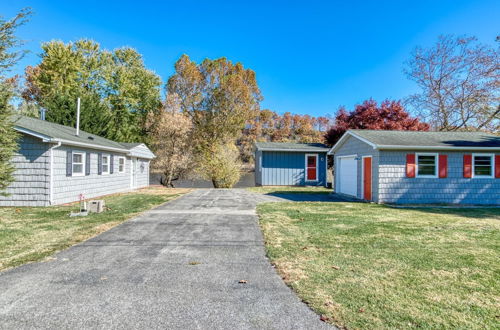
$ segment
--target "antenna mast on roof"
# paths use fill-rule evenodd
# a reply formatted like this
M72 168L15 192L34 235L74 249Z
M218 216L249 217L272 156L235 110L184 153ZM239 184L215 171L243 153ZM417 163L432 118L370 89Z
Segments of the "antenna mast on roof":
M76 126L76 136L79 136L80 124L80 98L77 98L77 109Z

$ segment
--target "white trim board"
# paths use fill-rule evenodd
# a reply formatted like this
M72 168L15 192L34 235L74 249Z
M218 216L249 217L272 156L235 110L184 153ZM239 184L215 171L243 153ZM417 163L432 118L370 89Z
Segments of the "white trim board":
M317 182L319 179L319 156L317 153L313 154L309 153L311 154L305 154L305 182ZM316 166L315 173L316 175L314 180L309 180L307 171L308 169L308 162L307 164L308 157L315 157L316 159Z
M471 178L480 179L491 179L495 177L495 154L491 153L473 153L472 156L472 169ZM491 161L490 169L492 174L488 176L484 175L478 175L480 176L475 175L475 156L485 156L490 157Z
M439 168L439 154L437 153L415 153L415 178L438 178ZM418 157L421 156L433 156L435 159L434 170L434 174L432 175L420 175L418 174L419 170L419 166Z

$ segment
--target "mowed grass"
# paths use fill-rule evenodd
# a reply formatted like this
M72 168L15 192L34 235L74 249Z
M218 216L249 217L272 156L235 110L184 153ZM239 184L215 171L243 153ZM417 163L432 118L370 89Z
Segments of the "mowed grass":
M262 186L260 187L251 187L246 189L252 192L262 194L287 194L291 193L306 194L328 194L332 193L332 189L327 188L323 187L306 187L284 186Z
M159 188L147 188L134 192L107 196L103 198L106 204L107 211L99 214L90 214L86 217L68 217L71 211L77 212L79 208L78 204L52 207L26 208L14 208L8 207L0 208L0 270L6 269L30 262L43 260L57 251L61 250L92 237L117 225L139 213L177 197L188 191L184 189L168 189L157 187Z
M500 209L397 209L375 204L353 203L269 203L258 206L258 213L265 238L268 255L285 281L293 288L304 301L320 314L326 315L331 323L351 329L401 328L434 328L487 329L500 328Z

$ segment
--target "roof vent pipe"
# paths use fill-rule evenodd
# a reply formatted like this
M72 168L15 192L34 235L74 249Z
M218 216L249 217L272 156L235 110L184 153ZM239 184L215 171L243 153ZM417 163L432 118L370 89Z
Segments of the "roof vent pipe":
M76 126L76 136L79 136L80 124L80 98L77 98L77 109Z
M40 108L40 118L41 120L45 120L46 118L46 109L44 108Z

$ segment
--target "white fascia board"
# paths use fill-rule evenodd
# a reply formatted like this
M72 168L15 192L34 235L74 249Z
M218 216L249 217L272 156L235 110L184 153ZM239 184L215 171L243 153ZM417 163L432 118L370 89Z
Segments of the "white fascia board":
M53 138L49 136L35 132L31 130L22 127L16 126L14 126L14 129L19 132L25 134L42 139L44 143L45 142L52 142L53 140Z
M323 150L305 149L286 149L268 148L257 148L256 151L270 151L289 152L299 152L318 153L328 153L328 150Z
M346 139L350 136L354 137L365 143L369 145L374 149L378 149L378 146L370 141L356 134L349 130L348 131L344 133L337 143L329 150L328 154L331 155L344 143Z
M445 150L449 151L458 150L470 150L493 151L500 151L500 147L477 147L469 146L471 147L463 146L459 147L449 146L412 146L390 145L380 145L377 149L384 150Z
M120 148L109 147L91 144L80 142L73 141L62 139L52 139L52 141L59 142L63 143L62 144L74 146L83 147L91 149L103 150L108 151L112 151L121 153L129 155L128 154L130 153L129 150Z

